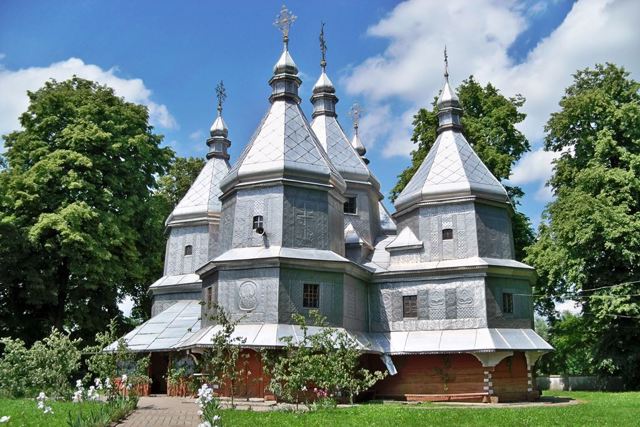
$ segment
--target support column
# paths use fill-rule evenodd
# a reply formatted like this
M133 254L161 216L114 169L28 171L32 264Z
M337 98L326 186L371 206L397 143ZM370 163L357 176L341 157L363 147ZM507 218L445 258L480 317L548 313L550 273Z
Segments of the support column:
M488 398L483 400L486 403L497 403L498 399L494 396L493 381L493 373L496 366L504 359L515 354L511 351L497 351L493 352L476 352L470 353L480 361L484 370L484 379L483 390L489 394Z
M537 390L533 382L533 371L535 364L539 358L547 352L545 351L526 351L525 355L527 363L527 376L528 384L527 393L529 400L536 400L540 397L540 393Z

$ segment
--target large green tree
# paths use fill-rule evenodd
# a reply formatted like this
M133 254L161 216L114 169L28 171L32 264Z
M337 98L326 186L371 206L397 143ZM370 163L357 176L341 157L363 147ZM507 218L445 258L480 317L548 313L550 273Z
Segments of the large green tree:
M90 339L118 314L117 301L122 295L131 293L137 286L146 285L157 275L158 253L156 235L159 209L152 201L157 182L156 177L165 173L173 154L170 149L159 147L162 137L154 133L145 107L127 102L114 95L113 89L75 77L63 82L49 81L39 90L28 93L30 103L27 111L19 117L23 129L4 136L6 149L6 168L0 172L0 246L0 334L21 337L30 342L40 338L53 326Z
M144 228L146 235L145 239L149 242L150 250L145 256L145 262L148 268L150 281L146 282L139 281L129 288L129 293L135 304L131 315L137 322L148 319L151 311L151 296L149 292L149 285L162 275L165 250L165 228L164 221L173 209L186 193L204 166L204 159L192 157L185 158L181 157L174 157L167 172L158 178L158 187L149 201L149 208L152 213L148 227Z
M464 135L477 154L496 178L503 181L510 176L513 166L530 147L528 140L515 126L527 117L520 110L526 100L520 95L510 98L503 96L496 87L489 83L483 87L471 76L463 81L456 91L464 110L462 121ZM398 182L391 192L391 199L395 200L416 172L436 140L438 124L436 99L434 99L431 110L422 107L414 117L412 142L418 146L411 154L412 158L411 165L398 176ZM523 248L532 243L534 236L529 219L522 213L516 210L512 217L516 259L521 260L524 255ZM519 199L524 194L519 187L505 186L515 207L519 204Z
M552 114L546 126L545 148L559 153L550 183L556 198L546 209L537 242L528 250L527 261L535 266L540 277L537 292L545 296L538 301L538 308L552 315L553 302L569 297L581 302L584 317L597 336L593 350L600 372L620 374L632 385L640 384L640 240L640 84L629 77L629 73L612 63L578 71L560 102L560 111Z

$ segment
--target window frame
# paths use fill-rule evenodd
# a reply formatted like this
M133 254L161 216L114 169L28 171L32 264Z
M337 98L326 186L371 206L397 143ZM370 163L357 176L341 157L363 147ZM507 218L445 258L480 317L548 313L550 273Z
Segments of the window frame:
M448 240L453 240L454 237L453 228L444 228L446 229L442 229L442 239L443 241Z
M252 229L255 230L258 228L260 228L264 229L264 219L263 215L254 215L252 221Z
M353 215L357 215L358 213L358 209L357 196L346 196L346 200L343 205L343 212L344 214ZM348 211L347 210L347 206L351 206L350 202L354 202L352 204L353 209Z
M403 315L403 319L416 319L418 316L418 310L417 295L403 295L402 298Z
M207 310L211 310L213 306L213 286L209 286L205 288L205 302Z
M193 254L193 245L189 244L184 246L184 256L192 256Z
M305 309L320 309L320 285L316 283L303 283L302 302L302 307ZM315 305L312 303L315 302Z
M511 315L514 314L514 296L512 292L502 292L502 313Z

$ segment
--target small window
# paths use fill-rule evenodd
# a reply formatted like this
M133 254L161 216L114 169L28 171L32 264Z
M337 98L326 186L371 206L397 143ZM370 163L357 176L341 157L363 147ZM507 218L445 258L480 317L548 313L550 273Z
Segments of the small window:
M512 314L513 312L513 294L511 293L503 293L502 296L503 303L502 305L503 309L503 313L508 314Z
M303 293L303 308L319 308L319 284L304 284Z
M417 318L417 295L412 295L410 296L403 296L403 318Z
M184 252L185 256L192 255L193 250L192 245L187 245L185 246L185 250Z
M206 305L208 310L210 310L212 307L212 287L210 286L206 288Z
M253 229L255 230L259 228L264 228L263 217L262 215L258 215L253 217Z
M442 232L442 239L445 240L449 240L453 239L453 230L451 229L443 229Z
M344 213L351 214L356 214L357 212L357 199L354 195L354 197L347 197L347 199L345 203L344 204Z

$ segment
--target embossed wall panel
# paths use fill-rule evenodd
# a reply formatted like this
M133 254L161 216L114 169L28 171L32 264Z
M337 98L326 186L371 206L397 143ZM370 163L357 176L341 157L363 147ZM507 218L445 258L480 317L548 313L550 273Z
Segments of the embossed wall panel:
M453 277L449 279L436 279L429 281L420 281L394 282L374 284L369 287L370 295L371 331L398 331L421 330L460 329L486 327L487 323L484 296L484 277ZM402 295L417 295L418 313L418 318L402 318Z
M277 323L278 303L278 281L279 273L277 268L257 268L242 270L223 270L219 272L218 287L218 302L234 319L239 319L241 323Z
M305 283L318 284L320 289L319 311L331 325L342 326L343 318L343 275L339 273L287 268L282 268L280 274L278 312L279 323L292 323L291 315L297 313L308 315L310 309L303 307L303 288Z
M419 213L411 213L419 217L419 232L416 236L425 243L425 249L422 261L437 261L445 259L457 259L477 256L477 243L474 204L469 202L427 206L419 207ZM453 240L442 240L442 229L451 228L453 232Z
M230 198L225 199L222 206L220 232L220 241L221 243L220 254L232 248L233 235L235 212L236 200L235 196Z
M234 248L245 247L258 247L266 245L264 244L279 246L282 241L282 220L283 198L283 189L280 185L275 187L257 188L239 190L236 195L236 204L233 231L232 245ZM253 217L257 215L262 215L264 223L265 235L263 236L256 233L253 229Z
M178 275L192 273L209 259L209 234L207 225L200 225L196 226L172 227L170 231L165 258L165 275ZM185 248L188 244L192 246L192 255L185 255Z
M321 249L329 249L329 217L328 194L323 191L286 186L284 192L284 223L283 246L296 248L301 247Z
M480 256L485 257L513 259L514 257L513 242L510 217L507 209L476 203L476 217L478 233L478 247Z
M335 252L341 255L345 256L344 227L344 220L343 203L339 200L333 197L329 197L329 241L330 249Z

